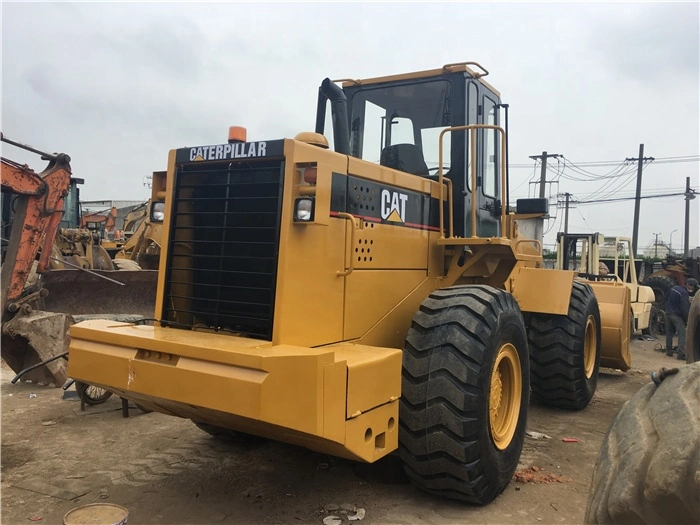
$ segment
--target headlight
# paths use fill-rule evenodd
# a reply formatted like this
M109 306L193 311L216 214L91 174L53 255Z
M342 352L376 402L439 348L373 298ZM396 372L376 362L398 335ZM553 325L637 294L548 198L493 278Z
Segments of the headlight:
M314 199L307 197L302 197L295 200L294 222L306 222L313 221L314 217Z
M165 202L156 202L152 204L151 213L151 220L157 222L163 222L165 215Z

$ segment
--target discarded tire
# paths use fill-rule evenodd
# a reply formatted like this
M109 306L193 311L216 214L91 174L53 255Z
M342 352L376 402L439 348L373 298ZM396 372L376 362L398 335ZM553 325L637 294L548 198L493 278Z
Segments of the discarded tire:
M700 516L700 430L700 363L681 366L678 374L667 377L658 387L650 383L641 388L623 407L614 419L602 444L591 484L585 518L586 524L697 524Z
M404 347L399 420L399 451L407 475L416 485L433 494L478 504L487 504L502 492L513 476L523 446L529 394L529 372L526 333L518 304L509 293L489 286L458 286L433 292L423 303L413 319Z
M531 383L533 396L545 404L562 408L579 410L586 407L594 395L597 385L601 348L600 314L597 301L591 287L584 283L574 281L567 315L531 314L528 329L530 351Z

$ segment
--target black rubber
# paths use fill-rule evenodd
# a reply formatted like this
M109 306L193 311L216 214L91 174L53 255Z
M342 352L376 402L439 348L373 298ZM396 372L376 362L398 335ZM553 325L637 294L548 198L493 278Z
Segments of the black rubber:
M588 284L574 281L567 315L531 314L528 334L530 353L531 385L534 398L545 404L562 408L578 410L585 408L592 398L596 390L601 350L601 328L599 308L594 292ZM586 323L590 315L594 316L596 327L596 352L594 369L590 378L585 377L584 344Z
M652 275L644 280L641 284L651 287L655 295L654 305L657 309L651 312L655 314L655 318L653 322L656 329L654 334L648 335L666 335L665 314L665 307L668 294L672 288L678 284L674 279L669 276L663 275ZM650 318L650 326L652 321Z
M592 479L585 516L585 524L700 524L700 464L700 411L698 407L698 385L700 381L700 362L689 365L681 365L677 374L666 377L658 387L650 382L639 390L622 408L613 421L602 443Z
M658 305L654 303L651 308L650 315L649 324L648 328L642 330L642 334L655 337L658 335L665 335L665 313L663 310L659 310Z
M266 438L261 437L250 434L239 432L229 429L205 423L193 421L194 424L200 429L214 437L222 441L231 443L254 444L266 442Z
M415 315L407 336L403 356L402 383L399 424L399 451L408 477L425 491L445 497L478 504L486 504L498 496L511 480L518 463L524 440L529 398L529 367L526 335L523 319L518 304L509 293L489 286L478 285L453 287L434 292L423 303ZM492 372L498 350L506 343L512 343L517 350L522 374L521 400L515 433L509 445L503 450L497 449L492 440L489 422L489 399Z
M647 278L640 284L650 287L654 291L655 297L654 303L660 306L661 309L665 309L666 299L671 289L678 284L673 278L665 275L653 275Z

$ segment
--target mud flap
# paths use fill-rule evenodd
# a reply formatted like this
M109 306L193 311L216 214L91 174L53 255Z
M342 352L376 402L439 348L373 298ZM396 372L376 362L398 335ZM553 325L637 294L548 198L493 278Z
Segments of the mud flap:
M96 315L131 314L149 318L154 317L158 272L153 270L92 271L95 273L117 281L123 285L103 279L95 275L79 270L50 271L42 275L39 283L41 288L48 290L48 296L41 299L38 307L42 310L73 315Z
M26 308L20 310L14 318L3 325L1 338L2 350L2 357L12 370L16 373L42 361L68 351L69 342L68 329L74 322L73 318L67 314L39 311L32 311ZM28 380L46 385L52 384L59 388L67 381L67 367L65 359L58 359L29 372L22 376L22 380Z
M609 282L588 282L595 294L598 302L601 318L602 338L601 359L600 366L619 369L626 371L631 367L630 340L631 336L631 317L630 290L626 286Z

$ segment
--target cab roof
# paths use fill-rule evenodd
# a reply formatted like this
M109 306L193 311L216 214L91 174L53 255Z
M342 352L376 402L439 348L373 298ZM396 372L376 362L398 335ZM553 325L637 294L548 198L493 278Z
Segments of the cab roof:
M464 72L474 79L478 79L497 96L501 94L482 78L490 73L479 64L475 62L461 62L459 63L446 64L442 68L380 77L376 77L367 79L342 79L334 80L334 82L342 82L342 88L406 80L424 78L438 76L458 72ZM472 68L478 68L478 71Z

